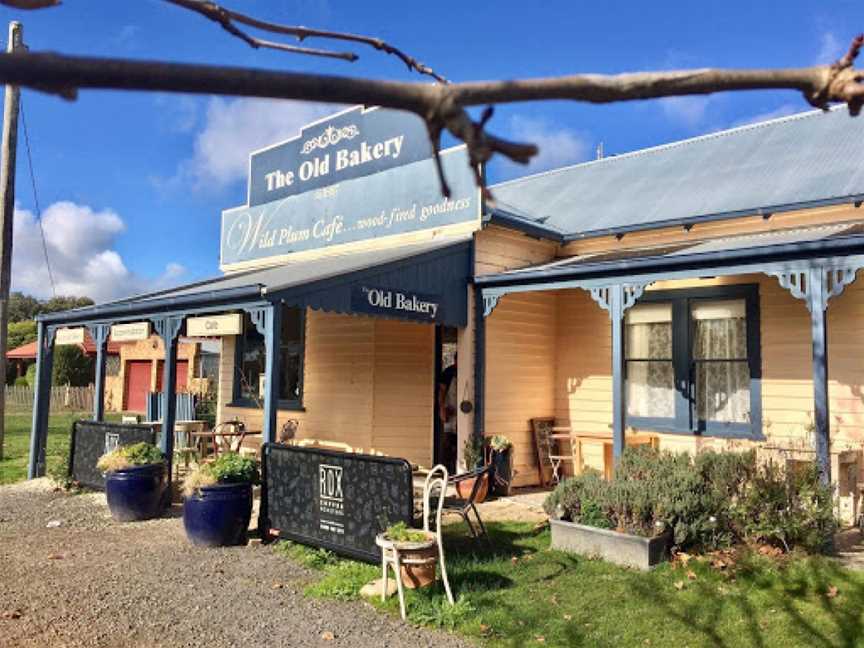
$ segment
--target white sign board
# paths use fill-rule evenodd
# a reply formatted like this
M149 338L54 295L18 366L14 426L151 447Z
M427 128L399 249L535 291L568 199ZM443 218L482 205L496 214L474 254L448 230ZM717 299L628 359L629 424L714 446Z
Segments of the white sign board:
M115 325L111 327L110 337L113 342L124 342L146 340L151 336L150 322L143 321L124 324Z
M84 342L84 327L79 327L77 328L61 328L56 331L55 340L55 345L82 345Z
M190 337L201 336L200 337L230 335L237 335L242 333L243 327L243 317L239 314L226 314L191 318L187 319L186 328L186 335Z

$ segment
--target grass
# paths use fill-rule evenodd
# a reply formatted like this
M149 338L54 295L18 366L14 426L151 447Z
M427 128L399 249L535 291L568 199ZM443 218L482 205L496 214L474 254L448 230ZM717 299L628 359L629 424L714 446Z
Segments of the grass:
M535 534L530 523L490 523L491 546L476 544L458 524L448 528L445 544L448 570L457 605L447 606L442 587L407 592L409 618L413 623L453 630L489 646L710 646L727 647L864 646L864 574L847 571L828 558L800 556L779 560L755 555L740 556L732 566L718 570L709 561L691 560L688 565L666 565L645 573L549 549L549 530ZM344 600L357 598L361 586L380 576L380 567L341 559L328 552L280 542L279 551L321 572L321 577L307 587L306 595ZM382 605L377 599L371 603L398 616L398 600L393 596Z
M30 410L7 411L5 418L5 433L4 458L0 463L0 484L12 483L26 478L32 417ZM71 424L76 420L92 417L92 412L64 412L50 415L46 454L46 471L49 475L61 468L68 458ZM119 414L106 414L108 420L119 420Z

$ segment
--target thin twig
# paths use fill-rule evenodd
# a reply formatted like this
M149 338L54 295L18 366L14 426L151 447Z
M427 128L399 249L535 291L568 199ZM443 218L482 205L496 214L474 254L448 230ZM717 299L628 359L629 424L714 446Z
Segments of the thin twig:
M253 36L240 29L232 22L234 12L229 11L214 3L202 0L165 0L165 1L180 7L197 13L217 23L227 32L243 41L254 48L265 48L294 53L345 60L352 62L357 60L358 56L351 52L340 52L294 46L261 39Z

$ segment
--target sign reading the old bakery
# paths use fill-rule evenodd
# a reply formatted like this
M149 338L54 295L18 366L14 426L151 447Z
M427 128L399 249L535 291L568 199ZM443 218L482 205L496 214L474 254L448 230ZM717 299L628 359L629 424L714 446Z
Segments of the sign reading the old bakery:
M251 155L248 204L222 213L221 266L227 270L299 252L471 222L479 223L480 210L479 195L464 145L442 152L441 161L452 193L448 199L442 196L425 126L417 116L395 110L354 108L303 129L298 137Z
M421 294L409 291L361 285L353 287L352 294L352 311L384 316L389 315L404 319L411 319L427 322L434 322L444 317L441 296Z

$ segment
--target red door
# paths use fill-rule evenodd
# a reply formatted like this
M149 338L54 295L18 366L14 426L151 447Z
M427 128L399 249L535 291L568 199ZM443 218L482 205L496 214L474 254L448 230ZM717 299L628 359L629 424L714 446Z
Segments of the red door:
M125 409L126 411L146 413L147 394L150 390L151 382L151 361L127 361L125 372Z
M187 392L188 370L188 360L178 360L176 363L176 369L175 390L178 392ZM157 367L156 391L162 391L164 366L164 361L160 360Z

